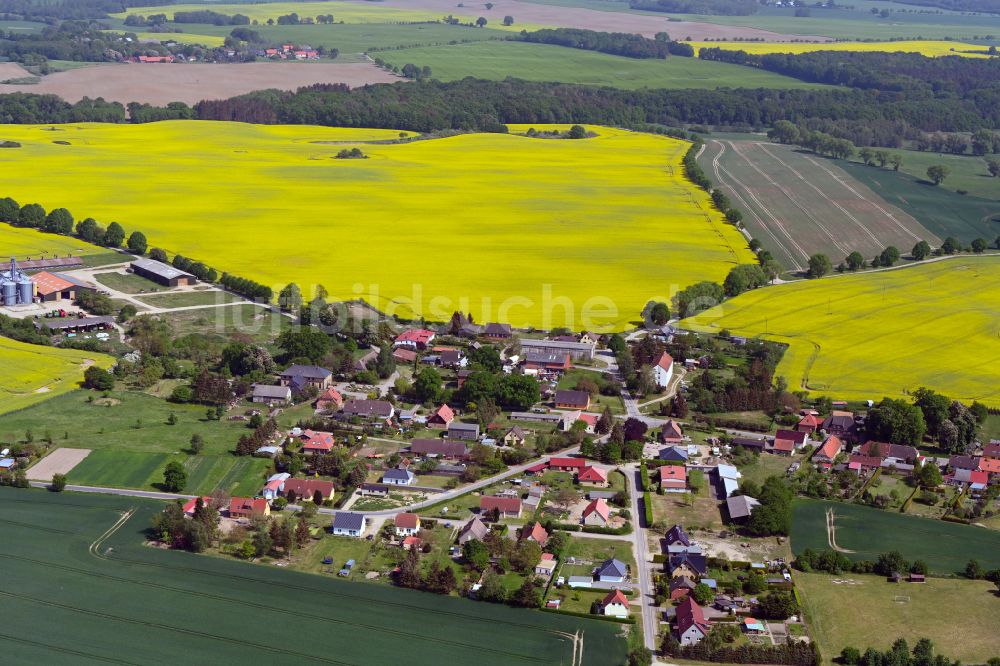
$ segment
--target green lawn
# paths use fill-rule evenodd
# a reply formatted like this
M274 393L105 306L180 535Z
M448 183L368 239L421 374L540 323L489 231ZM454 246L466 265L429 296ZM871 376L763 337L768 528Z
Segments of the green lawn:
M969 559L978 559L986 569L1000 568L1000 536L997 532L976 527L902 514L891 510L882 510L851 504L813 500L800 498L795 501L793 513L792 548L795 553L800 553L806 548L817 550L829 550L825 513L829 507L835 514L836 543L839 547L853 551L846 554L853 560L877 560L878 554L897 549L909 560L923 559L934 574L952 574L963 570Z
M758 455L754 464L739 467L739 470L743 477L743 481L752 481L760 485L770 476L779 476L784 477L789 466L796 460L802 461L799 457L794 458L769 454L766 453Z
M607 405L613 414L625 414L624 405L620 395L608 396L599 393L591 396L591 408L587 411L601 413ZM582 378L593 379L599 386L603 373L576 368L568 371L561 377L557 385L557 389L574 389L578 381Z
M249 336L255 343L264 344L271 342L294 321L261 306L249 303L213 309L196 309L169 313L169 322L178 337L189 334L205 335L220 341L228 340L232 335Z
M142 293L163 291L169 288L138 275L132 274L125 274L113 272L99 273L94 276L95 280L101 284L112 289L128 294L138 294Z
M447 81L471 76L486 79L501 80L511 77L534 81L552 81L632 89L643 88L702 88L731 87L792 89L823 87L757 69L684 57L671 57L664 60L650 59L635 59L552 45L502 41L485 42L394 50L377 54L388 62L401 67L407 63L430 67L434 78Z
M984 158L970 155L956 155L910 150L890 149L890 153L898 154L903 158L902 171L920 180L927 180L926 169L934 165L944 165L950 170L950 174L939 187L950 191L965 190L969 195L986 199L1000 200L1000 179L990 176L986 166L986 159L996 159L997 155L988 155Z
M4 663L78 664L128 660L146 663L203 663L209 654L214 665L258 663L262 657L276 663L389 664L405 653L408 664L429 666L454 660L457 654L472 654L481 666L572 663L574 646L571 636L579 630L585 638L581 666L600 666L624 662L625 642L613 624L348 581L336 578L144 546L150 520L163 504L139 499L0 488L4 536L0 551L5 580L0 596L0 609L9 638L4 645ZM118 530L91 548L130 509L134 510Z
M85 255L82 257L84 265L88 267L99 267L114 264L128 263L134 259L131 255L116 252L98 252L100 253Z
M157 308L172 308L209 305L218 305L232 303L238 299L227 292L216 290L205 290L203 291L192 291L162 294L138 297L137 300Z
M892 584L877 576L848 574L836 577L825 574L796 573L795 580L810 632L828 663L846 646L855 646L863 652L869 647L887 649L897 638L904 637L911 646L922 637L933 639L937 653L968 663L981 663L1000 653L1000 634L996 630L996 599L991 584L985 581L930 579L924 584Z
M926 181L925 177L917 178L909 174L840 160L835 163L887 201L910 214L930 231L943 239L948 236L953 236L966 243L977 237L993 240L1000 231L1000 225L995 221L1000 215L1000 201L981 198L971 194L962 196L956 193L948 180L936 187ZM898 248L905 253L912 248Z

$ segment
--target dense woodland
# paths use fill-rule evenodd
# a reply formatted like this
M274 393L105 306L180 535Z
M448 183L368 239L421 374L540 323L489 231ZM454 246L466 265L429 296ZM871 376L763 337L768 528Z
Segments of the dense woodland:
M667 33L658 33L656 39L650 39L637 34L600 32L591 30L570 28L557 28L521 32L520 39L528 42L549 44L573 48L603 52L608 54L640 59L655 58L663 59L670 55L694 57L694 49L687 43L670 41Z

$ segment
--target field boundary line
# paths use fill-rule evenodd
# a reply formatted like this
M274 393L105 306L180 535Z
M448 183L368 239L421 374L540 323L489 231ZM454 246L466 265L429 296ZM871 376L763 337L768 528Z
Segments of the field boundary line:
M104 661L109 663L122 664L129 666L139 666L141 662L132 662L123 660L108 656L98 655L68 648L31 640L22 637L18 637L5 634L0 634L0 638L9 641L23 644L81 657L83 657L97 661Z

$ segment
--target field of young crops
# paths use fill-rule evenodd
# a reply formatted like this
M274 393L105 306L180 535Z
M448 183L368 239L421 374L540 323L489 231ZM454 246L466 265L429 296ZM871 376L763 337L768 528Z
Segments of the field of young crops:
M308 296L314 284L323 284L334 298L360 298L405 317L417 312L444 321L458 308L482 321L498 319L518 325L621 328L636 317L648 300L701 280L722 280L735 263L754 260L742 235L711 208L708 196L684 178L681 160L690 144L670 138L591 126L598 136L580 140L531 138L512 134L472 134L399 144L362 143L369 140L397 138L395 131L183 121L133 125L10 126L1 131L24 144L16 158L0 154L0 174L10 196L106 221L117 220L128 230L142 229L150 243L275 287L296 281ZM334 159L338 151L359 146L369 159ZM52 145L53 135L71 145ZM25 159L39 168L24 171Z
M70 255L79 256L99 253L101 249L83 242L76 239L45 233L32 229L14 227L5 223L0 223L0 262L9 263L9 258L13 257L23 260L29 258L36 259L45 256L63 256ZM23 205L33 202L23 199L18 202Z
M885 52L903 52L918 53L930 57L957 55L969 57L990 57L984 53L976 53L976 51L985 51L987 47L980 45L944 40L902 40L887 42L846 42L824 43L777 43L755 42L691 42L697 53L702 48L719 48L727 50L740 50L752 54L788 53L797 54L818 51Z
M109 367L113 359L102 354L34 345L19 342L0 336L0 414L24 408L54 396L62 394L77 388L86 367L94 363Z
M995 368L1000 364L1000 322L997 318L996 303L1000 301L1000 256L986 257L961 257L899 269L794 282L749 292L682 322L683 327L705 331L727 329L737 335L761 336L790 345L777 370L794 390L802 389L839 399L880 399L884 396L900 397L924 385L966 402L976 400L1000 408L1000 389L997 384Z
M4 573L0 586L0 611L4 618L4 662L59 664L114 662L157 664L200 663L209 655L213 664L259 663L262 657L273 663L388 664L405 654L408 665L431 666L471 653L482 666L545 664L607 665L624 662L625 644L620 625L439 596L380 585L375 585L143 546L151 517L163 504L138 499L0 488L3 535L0 558Z

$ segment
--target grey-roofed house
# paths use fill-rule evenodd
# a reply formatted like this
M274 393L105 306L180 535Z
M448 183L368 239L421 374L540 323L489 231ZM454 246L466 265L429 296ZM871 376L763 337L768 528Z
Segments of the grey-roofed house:
M388 497L391 488L385 484L365 483L359 487L359 495L366 496Z
M280 373L280 380L282 385L294 387L314 386L320 389L325 389L332 385L332 372L322 367L311 365L300 365L296 364L291 366L287 369Z
M460 529L458 539L458 543L462 545L471 540L483 540L489 532L489 528L476 516Z
M451 439L457 439L469 441L474 441L478 439L480 434L479 425L456 422L452 422L448 427L447 436Z
M761 505L759 501L749 496L734 496L726 499L727 510L731 519L735 521L747 519L756 507Z
M135 274L165 286L174 287L184 285L194 285L198 280L193 274L183 271L172 266L152 259L141 258L132 262L130 267Z
M388 419L392 417L395 412L392 404L387 401L375 400L350 400L342 407L342 413L348 417L352 417Z
M595 573L598 581L618 583L624 582L627 575L627 565L619 560L613 558L603 561Z
M667 532L665 538L668 546L684 546L686 547L691 545L691 541L688 535L682 526L678 524L674 524Z
M290 387L286 386L277 386L261 384L253 384L252 402L257 403L273 404L286 403L291 401L292 396Z
M496 339L508 339L512 337L512 328L510 324L505 324L492 322L487 324L483 330L484 336Z
M765 439L748 437L735 437L732 441L732 445L742 447L748 449L760 451L764 450L766 442Z
M350 512L337 512L332 521L332 534L340 536L361 537L366 527L367 522L367 518L362 514Z
M382 484L399 486L412 485L415 481L415 475L408 470L392 468L385 471L381 479Z
M593 359L595 352L596 344L592 343L574 342L568 342L553 340L544 340L522 339L521 344L522 352L541 352L567 354L574 360Z
M415 455L419 455L441 457L459 459L466 457L468 453L468 447L462 440L452 440L436 438L427 439L421 438L417 438L410 441L410 452Z

